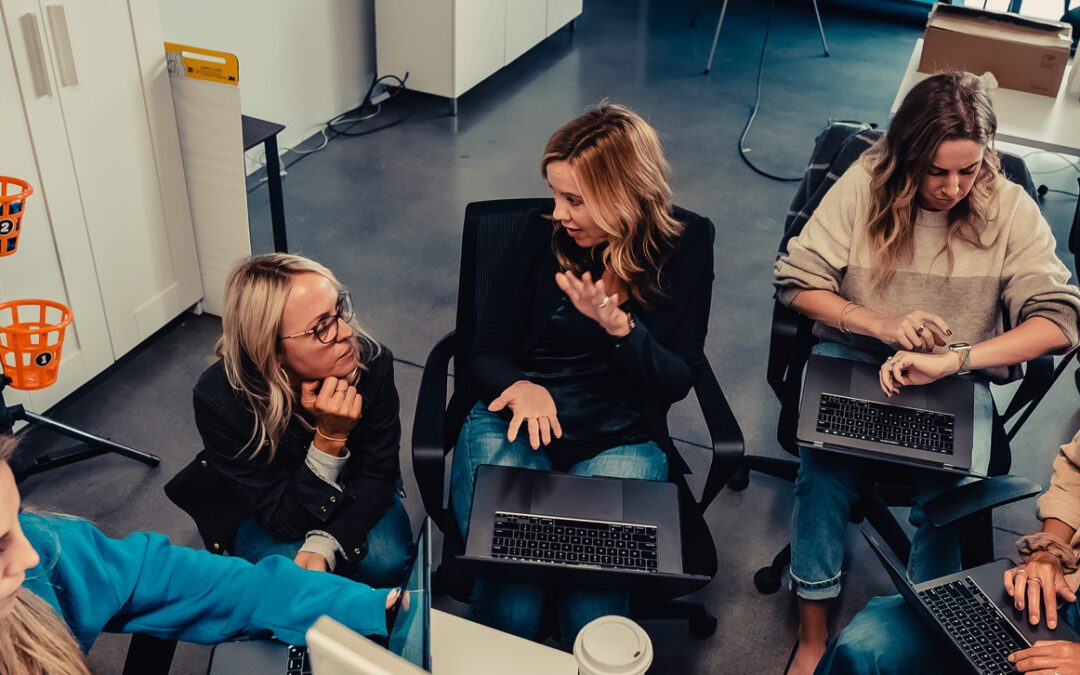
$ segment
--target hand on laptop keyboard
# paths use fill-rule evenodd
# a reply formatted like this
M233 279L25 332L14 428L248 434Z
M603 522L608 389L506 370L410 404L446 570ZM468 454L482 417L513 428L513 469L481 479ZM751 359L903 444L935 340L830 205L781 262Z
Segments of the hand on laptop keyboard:
M1066 641L1038 641L1032 647L1015 652L1008 657L1018 671L1024 673L1053 673L1057 675L1065 675L1075 673L1080 673L1080 644Z

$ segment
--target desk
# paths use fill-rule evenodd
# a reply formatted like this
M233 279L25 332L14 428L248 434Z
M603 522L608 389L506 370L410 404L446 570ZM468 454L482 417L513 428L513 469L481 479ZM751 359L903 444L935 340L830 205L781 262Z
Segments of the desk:
M553 675L577 675L578 671L575 658L568 653L475 623L448 613L432 609L430 617L431 625L430 646L433 675ZM268 640L221 643L212 652L208 675L247 675L254 673L273 675L286 672L287 648L280 643Z
M276 137L286 126L245 115L242 115L242 126L243 146L245 152L260 144L264 145L274 245L275 252L287 253L288 249L283 209L283 196L281 180L280 162Z
M997 140L1045 150L1080 156L1080 97L1064 93L1070 74L1071 67L1067 66L1057 98L1000 88L990 92L998 122ZM931 75L916 71L922 54L923 40L919 39L916 43L900 86L891 108L891 113L895 113L910 88ZM1074 61L1073 67L1080 65Z
M431 652L433 675L504 675L511 672L515 675L578 675L576 660L571 654L534 642L434 609L431 612Z

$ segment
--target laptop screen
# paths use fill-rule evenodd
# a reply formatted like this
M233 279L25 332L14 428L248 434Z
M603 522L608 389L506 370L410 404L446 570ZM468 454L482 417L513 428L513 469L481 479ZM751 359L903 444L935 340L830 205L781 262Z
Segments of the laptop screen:
M430 585L431 552L430 535L430 520L426 518L416 543L416 555L407 582L403 588L393 626L389 634L388 644L390 651L426 670L430 670L430 608L431 604Z

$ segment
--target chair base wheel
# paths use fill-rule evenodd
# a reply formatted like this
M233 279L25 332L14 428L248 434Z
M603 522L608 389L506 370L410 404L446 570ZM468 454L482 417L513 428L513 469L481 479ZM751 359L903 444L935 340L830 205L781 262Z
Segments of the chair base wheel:
M744 469L740 469L727 481L727 487L731 490L738 492L745 490L748 486L749 482L749 472Z
M706 639L712 636L715 632L717 628L718 622L716 618L707 614L703 616L694 618L689 621L689 630L691 635L697 639Z
M781 585L782 578L781 575L783 573L770 566L759 569L755 574L753 580L755 586L759 593L765 595L769 595L778 591Z

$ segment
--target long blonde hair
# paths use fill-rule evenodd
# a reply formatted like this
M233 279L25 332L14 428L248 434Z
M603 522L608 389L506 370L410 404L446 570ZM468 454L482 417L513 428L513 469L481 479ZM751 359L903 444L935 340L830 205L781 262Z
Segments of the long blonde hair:
M19 588L11 612L0 623L0 673L15 675L91 675L82 651L65 623L51 605L26 588ZM11 436L0 436L0 463L7 463L13 452L16 442Z
M935 75L915 85L902 102L887 132L866 154L871 180L871 202L868 221L869 244L875 259L873 278L876 285L885 285L891 280L899 262L912 259L914 251L914 226L918 210L917 195L921 179L932 165L941 142L952 140L972 140L985 146L984 157L970 193L949 212L944 249L950 272L954 263L953 242L959 240L983 249L991 247L994 242L983 242L980 235L986 224L997 217L995 195L1001 176L1000 160L992 145L998 124L986 87L981 78L966 72L947 72Z
M215 346L215 353L221 359L230 385L242 396L256 419L247 447L251 448L249 458L254 459L266 448L268 462L273 460L283 434L297 409L297 396L280 360L280 342L282 315L293 277L299 274L311 272L322 275L340 290L344 287L328 268L306 257L290 254L276 253L246 258L233 268L226 282L221 334ZM353 330L357 361L361 368L381 351L379 344L364 331L354 318L349 324Z
M669 181L670 167L663 153L658 133L644 119L626 107L604 102L561 127L547 140L540 171L546 179L548 164L557 161L566 161L582 186L585 207L596 224L607 236L607 245L602 254L603 265L625 285L630 296L644 306L662 297L661 269L673 241L681 235L684 226L673 217ZM561 269L581 274L588 268L588 260L557 222L553 234L553 248Z

